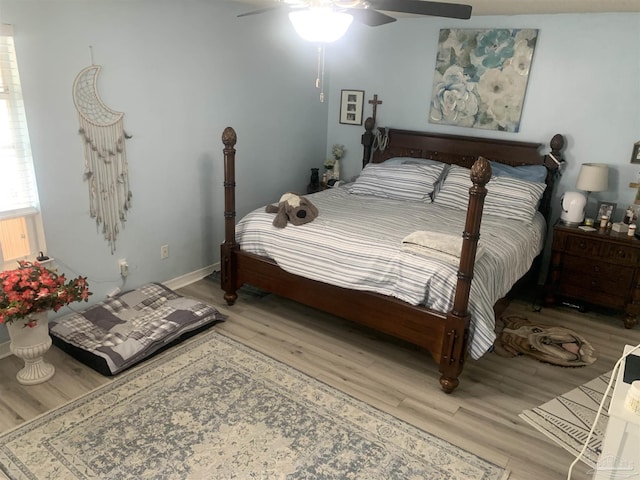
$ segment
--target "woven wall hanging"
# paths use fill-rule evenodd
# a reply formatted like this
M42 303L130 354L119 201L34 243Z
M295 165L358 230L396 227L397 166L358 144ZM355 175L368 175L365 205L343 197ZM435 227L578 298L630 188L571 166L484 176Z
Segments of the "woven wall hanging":
M124 113L111 110L100 99L97 88L97 79L102 66L92 65L83 69L76 77L73 87L73 97L79 120L79 132L84 142L85 160L84 178L88 182L89 190L90 216L96 219L97 226L102 226L102 232L110 247L112 255L116 249L116 242L120 229L126 219L126 214L131 205L132 194L130 190L125 140L131 137L124 132L123 121Z

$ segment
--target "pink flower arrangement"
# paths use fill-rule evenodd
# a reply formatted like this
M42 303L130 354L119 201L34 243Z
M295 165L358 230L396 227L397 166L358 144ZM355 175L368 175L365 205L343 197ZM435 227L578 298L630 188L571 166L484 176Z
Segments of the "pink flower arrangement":
M18 269L0 272L0 323L10 323L18 319L27 318L30 314L52 310L56 312L64 306L76 301L87 301L89 296L88 284L85 277L80 277L67 281L64 274L60 275L38 264L20 260ZM30 318L24 325L31 327L36 326L36 321Z

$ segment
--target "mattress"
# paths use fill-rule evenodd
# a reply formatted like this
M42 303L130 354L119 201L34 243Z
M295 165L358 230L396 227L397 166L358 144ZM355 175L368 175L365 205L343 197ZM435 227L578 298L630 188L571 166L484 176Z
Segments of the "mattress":
M416 231L430 230L459 237L464 229L465 211L430 203L395 200L351 194L344 188L333 188L307 196L320 211L316 220L304 225L277 228L272 225L274 215L266 213L263 208L256 209L239 221L236 230L236 239L242 250L273 259L284 270L297 275L345 288L374 292L394 297L413 305L422 305L445 314L452 308L457 276L457 265L413 253L402 248L402 239ZM495 338L493 307L530 268L533 260L542 250L546 228L543 216L537 213L532 222L528 222L484 215L480 233L484 254L476 261L470 295L469 310L471 315L470 352L472 358L480 358L492 345Z
M225 319L226 315L220 313L213 307L200 301L182 296L159 283L149 283L137 289L125 292L92 306L81 312L73 313L50 321L50 332L54 344L87 365L104 375L114 375L128 368L168 347Z

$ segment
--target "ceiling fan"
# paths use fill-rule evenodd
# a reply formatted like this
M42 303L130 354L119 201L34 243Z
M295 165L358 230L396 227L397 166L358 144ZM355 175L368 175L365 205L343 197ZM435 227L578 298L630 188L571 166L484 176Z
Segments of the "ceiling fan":
M269 11L286 9L293 13L298 12L321 11L350 15L351 19L369 26L378 26L394 22L397 19L379 11L404 13L416 15L436 16L449 18L470 19L472 9L470 5L421 0L276 0L275 5L238 15L240 17L264 13Z
M318 75L316 79L316 87L320 89L320 101L324 102L324 45L336 41L344 35L354 20L363 24L374 27L394 22L397 19L380 11L463 19L470 19L472 7L468 5L424 0L274 0L275 5L238 15L242 17L270 12L276 10L288 10L291 23L299 36L308 41L318 43Z

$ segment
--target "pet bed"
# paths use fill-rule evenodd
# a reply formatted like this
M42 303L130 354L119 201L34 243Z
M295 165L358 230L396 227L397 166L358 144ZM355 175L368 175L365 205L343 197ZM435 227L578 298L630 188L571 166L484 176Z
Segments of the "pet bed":
M50 332L54 344L78 360L106 376L117 374L154 354L226 319L226 315L222 314L210 305L180 295L160 283L149 283L137 289L122 293L97 304L81 312L75 313L50 321Z

